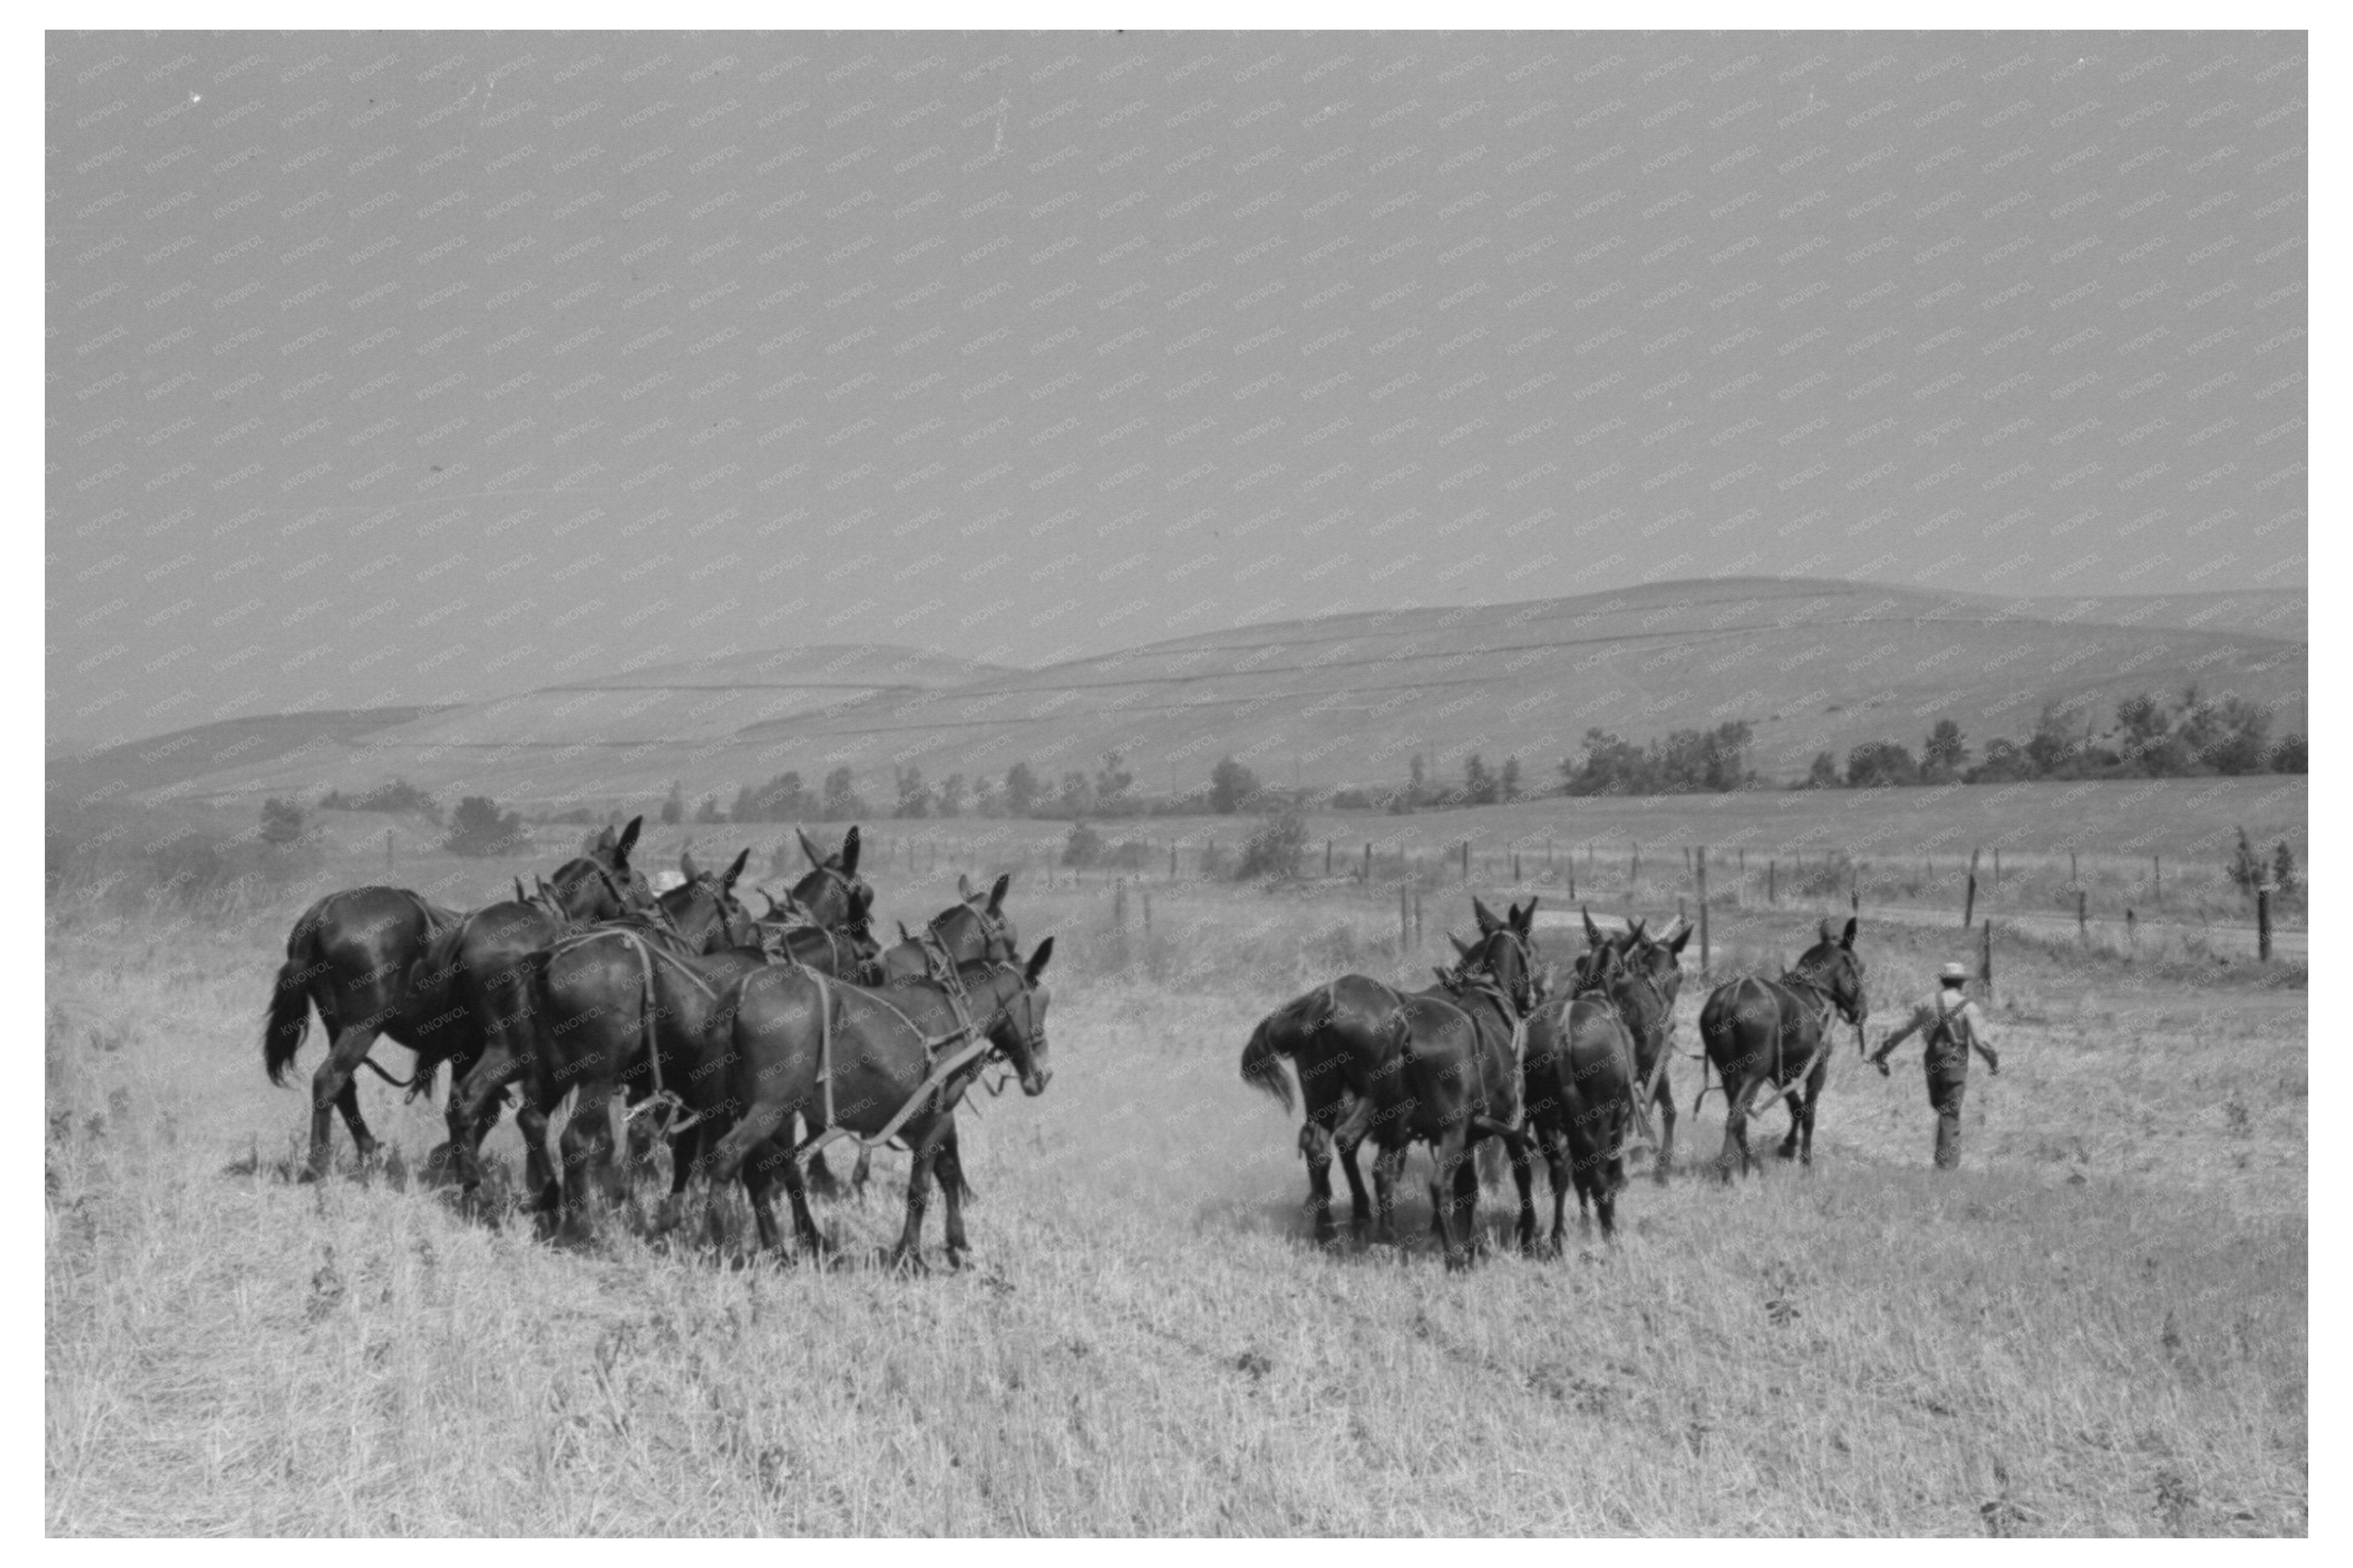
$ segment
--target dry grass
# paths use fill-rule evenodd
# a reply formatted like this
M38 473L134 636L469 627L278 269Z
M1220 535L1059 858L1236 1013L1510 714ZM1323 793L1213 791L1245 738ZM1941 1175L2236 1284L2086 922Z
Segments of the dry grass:
M1159 900L1150 942L1132 925L1124 967L1092 889L1015 900L1027 942L1059 928L1078 941L1056 989L1054 1086L1043 1099L986 1101L965 1127L976 1267L925 1279L723 1265L615 1227L599 1250L575 1254L456 1217L438 1193L347 1169L316 1188L282 1180L304 1109L260 1079L257 1018L290 907L237 923L100 922L69 900L51 910L47 1057L47 1521L51 1532L2300 1533L2307 1530L2305 995L2299 988L2188 985L2022 957L1998 1012L2006 1071L1971 1080L1965 1173L1927 1172L1928 1117L1912 1051L1887 1083L1842 1056L1821 1115L1818 1163L1720 1191L1688 1179L1628 1194L1621 1242L1448 1278L1419 1240L1403 1257L1308 1250L1291 1126L1234 1076L1249 1025L1285 991L1345 965L1395 973L1393 908L1233 893ZM885 1155L874 1195L819 1211L853 1248L879 1247L896 1228L903 1160ZM368 1080L367 1113L412 1162L439 1137L438 1117ZM1892 933L1871 953L1881 1003L1929 973L1936 942ZM1714 1152L1715 1112L1683 1124L1687 1154ZM1403 1228L1427 1218L1417 1158Z

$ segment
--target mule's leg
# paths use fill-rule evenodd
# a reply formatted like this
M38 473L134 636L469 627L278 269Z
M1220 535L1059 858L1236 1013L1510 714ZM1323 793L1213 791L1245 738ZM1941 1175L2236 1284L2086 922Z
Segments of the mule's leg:
M1397 1244L1395 1217L1397 1187L1401 1177L1407 1152L1403 1147L1377 1146L1373 1173L1375 1199L1374 1211L1374 1239L1377 1244L1393 1246Z
M609 1085L591 1080L579 1085L573 1112L559 1140L564 1165L563 1184L565 1200L563 1228L566 1235L584 1238L591 1227L595 1205L603 1194L602 1176L611 1159L611 1129L608 1110Z
M1516 1236L1519 1248L1524 1256L1535 1256L1536 1219L1533 1197L1533 1173L1530 1142L1525 1132L1504 1140L1519 1200L1520 1209Z
M1433 1143L1434 1167L1431 1186L1433 1203L1447 1268L1451 1270L1468 1268L1477 1243L1476 1217L1479 1175L1467 1127L1459 1122L1450 1128Z
M1672 1160L1677 1111L1669 1082L1670 1071L1661 1070L1653 1099L1661 1122L1659 1144L1653 1155L1653 1180L1662 1186L1667 1183ZM1662 1042L1661 1052L1672 1050L1672 1042Z
M1826 1042L1809 1078L1802 1106L1802 1136L1800 1147L1800 1163L1810 1166L1811 1152L1819 1097L1826 1080L1828 1062L1828 1047Z
M1785 1161L1796 1158L1799 1153L1802 1129L1804 1092L1801 1089L1797 1094L1784 1093L1779 1097L1789 1113L1789 1123L1784 1137L1777 1149L1778 1157Z
M782 1157L780 1168L793 1214L796 1235L804 1252L813 1259L821 1259L830 1249L830 1245L816 1226L809 1206L799 1162L792 1158L790 1148L783 1147L783 1140L776 1140L771 1144Z
M1342 1142L1335 1134L1334 1142L1351 1195L1351 1228L1354 1240L1361 1246L1367 1237L1373 1205L1368 1196L1358 1163L1358 1150L1362 1139Z
M830 1201L839 1198L844 1193L843 1186L832 1171L823 1152L819 1152L812 1155L807 1163L806 1183L807 1189L817 1196Z
M1337 1234L1331 1212L1330 1168L1333 1143L1329 1131L1312 1116L1302 1124L1298 1145L1306 1163L1310 1191L1310 1206L1314 1241L1319 1246L1328 1246L1336 1240Z
M853 1195L862 1199L871 1176L872 1149L869 1146L862 1146L854 1163L851 1178L851 1189Z
M507 1083L519 1073L519 1066L507 1049L503 1036L494 1036L491 1043L460 1077L453 1065L453 1085L448 1101L446 1116L451 1166L463 1191L472 1192L483 1179L479 1152L492 1121L491 1110Z
M1556 1254L1561 1249L1565 1237L1565 1206L1571 1178L1564 1135L1558 1129L1547 1128L1539 1131L1538 1139L1546 1163L1553 1200L1553 1222L1549 1238Z
M886 1259L892 1266L922 1268L921 1235L928 1202L929 1189L935 1173L937 1142L934 1136L924 1136L910 1142L914 1152L908 1185L905 1221L901 1237Z
M525 1145L525 1183L529 1207L535 1213L553 1215L561 1211L562 1200L547 1143L549 1121L548 1109L540 1104L535 1086L526 1084L517 1111L517 1126Z
M340 1110L364 1160L372 1157L379 1147L361 1118L353 1078L378 1035L374 1025L359 1025L335 1031L331 1047L314 1075L311 1152L303 1180L316 1180L325 1175L330 1166L332 1117Z
M945 1246L950 1267L961 1268L969 1249L963 1219L962 1203L965 1189L955 1128L952 1120L938 1149L936 1167L944 1198Z
M1726 1083L1725 1095L1725 1119L1723 1148L1717 1163L1717 1173L1721 1179L1729 1182L1736 1171L1744 1176L1747 1172L1749 1158L1746 1139L1747 1102L1754 1084L1744 1077L1736 1083Z

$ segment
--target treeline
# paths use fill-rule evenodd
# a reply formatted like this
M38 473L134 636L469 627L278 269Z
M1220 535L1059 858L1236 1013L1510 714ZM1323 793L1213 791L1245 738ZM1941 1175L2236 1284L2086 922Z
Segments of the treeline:
M664 824L850 821L885 817L902 819L975 817L1071 820L1221 814L1264 808L1290 798L1292 792L1269 791L1248 766L1229 756L1215 764L1208 785L1178 795L1146 797L1136 789L1135 776L1116 749L1104 754L1094 770L1064 770L1057 779L1019 760L999 776L953 773L933 781L915 766L892 767L889 794L878 800L860 792L853 769L835 767L813 788L803 773L786 770L758 784L744 784L724 808L717 794L706 794L690 809L681 782L673 784L658 814Z
M2101 733L2091 717L2078 721L2067 704L2046 702L2027 739L1991 738L1975 762L1967 737L1954 720L1938 720L1916 755L1899 742L1877 740L1850 749L1842 770L1832 752L1818 752L1800 788L1865 788L2016 781L2179 777L2307 772L2307 738L2296 731L2272 740L2270 710L2235 696L2210 701L2193 683L2168 703L2144 692L2116 705L2115 728Z

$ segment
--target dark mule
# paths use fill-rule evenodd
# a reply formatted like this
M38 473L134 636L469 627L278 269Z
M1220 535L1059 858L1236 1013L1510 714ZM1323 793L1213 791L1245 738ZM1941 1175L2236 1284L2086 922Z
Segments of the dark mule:
M1581 956L1567 994L1545 1000L1528 1019L1525 1068L1527 1118L1545 1159L1553 1192L1552 1245L1557 1251L1565 1237L1565 1199L1573 1185L1583 1215L1590 1204L1605 1240L1614 1235L1616 1194L1625 1186L1623 1152L1637 1122L1640 1088L1634 1033L1611 993L1627 977L1619 948L1605 943Z
M702 872L689 855L681 857L687 881L658 897L649 912L545 932L544 940L524 951L497 954L503 967L480 978L466 967L459 973L495 984L476 994L498 1005L497 1026L475 1064L452 1090L448 1114L451 1157L462 1188L471 1193L481 1181L478 1147L489 1127L488 1112L507 1084L522 1078L525 1085L516 1120L526 1142L528 1191L543 1198L553 1178L545 1148L546 1114L575 1085L575 1074L597 1075L593 1104L584 1078L580 1103L563 1137L567 1158L593 1119L598 1139L610 1140L605 1105L621 1064L594 1056L596 1030L580 1030L578 1010L554 1004L549 971L572 952L619 952L628 982L605 1001L614 1015L598 1021L612 1028L637 1028L643 1016L636 952L659 950L684 956L698 956L755 942L754 921L732 894L748 849L723 874ZM754 944L742 957L751 966L765 961ZM617 1015L626 1002L627 1025Z
M1820 923L1820 941L1776 982L1744 976L1714 990L1701 1010L1700 1027L1707 1057L1722 1082L1726 1108L1725 1142L1715 1168L1728 1181L1736 1156L1743 1174L1752 1163L1746 1134L1751 1098L1760 1087L1776 1098L1792 1096L1791 1123L1778 1152L1810 1163L1817 1102L1829 1068L1832 1018L1840 1016L1860 1029L1867 1015L1863 963L1852 948L1858 922L1852 917L1835 939L1828 920Z
M1385 1166L1377 1159L1370 1203L1358 1165L1358 1150L1377 1119L1386 1125L1401 1114L1411 1100L1406 1087L1401 1015L1409 994L1370 977L1351 973L1285 1004L1261 1020L1242 1051L1240 1076L1291 1110L1293 1094L1281 1063L1288 1058L1298 1079L1305 1112L1297 1144L1307 1163L1316 1242L1326 1246L1337 1237L1331 1218L1329 1165L1336 1151L1351 1192L1353 1237L1373 1243L1395 1245L1395 1178L1403 1158ZM1472 909L1483 935L1532 921L1535 902L1501 921L1475 897Z
M1492 926L1451 973L1441 971L1438 986L1406 996L1395 1027L1401 1031L1403 1104L1372 1110L1361 1102L1350 1120L1366 1122L1381 1150L1375 1165L1376 1183L1394 1182L1410 1142L1427 1142L1431 1148L1433 1224L1450 1268L1468 1267L1475 1243L1478 1176L1472 1156L1477 1143L1491 1136L1503 1141L1521 1197L1517 1237L1523 1251L1534 1250L1535 1223L1523 1113L1523 1022L1536 1002L1529 959L1531 903ZM1482 927L1493 920L1481 910Z
M1672 1160L1677 1116L1670 1079L1674 1003L1683 976L1679 958L1694 928L1678 920L1664 937L1651 938L1641 921L1633 921L1625 931L1606 937L1585 912L1585 926L1592 953L1608 949L1619 961L1608 973L1607 993L1625 1022L1634 1044L1636 1078L1642 1105L1656 1107L1661 1121L1652 1160L1653 1179L1662 1185L1667 1180ZM1651 1142L1648 1126L1641 1126L1643 1142ZM1640 1127L1644 1120L1639 1111L1635 1120ZM1580 980L1588 973L1580 962Z
M367 1058L379 1036L418 1052L419 1027L427 1019L409 1008L406 979L410 966L436 937L462 918L407 889L369 886L327 895L305 910L291 929L264 1025L264 1066L271 1084L282 1085L308 1030L310 1011L315 1006L330 1041L327 1055L313 1076L310 1157L302 1176L311 1180L326 1173L331 1154L332 1112L340 1110L362 1160L373 1159L380 1146L363 1119L353 1074L364 1064L400 1087L413 1087L423 1079L421 1065L409 1081L395 1079Z
M1393 1022L1404 1004L1401 994L1380 982L1352 973L1281 1005L1259 1023L1243 1049L1240 1064L1242 1080L1272 1096L1288 1112L1294 1105L1291 1082L1282 1065L1287 1058L1297 1074L1304 1114L1297 1145L1307 1164L1314 1240L1327 1246L1337 1238L1331 1211L1330 1163L1336 1148L1351 1194L1352 1233L1360 1244L1366 1239L1369 1220L1378 1242L1394 1242L1393 1211L1387 1189L1377 1212L1368 1199L1356 1159L1361 1134L1339 1137L1345 1114L1359 1100L1378 1100L1402 1069Z
M724 1068L728 1099L745 1109L711 1157L711 1177L722 1186L741 1175L751 1196L764 1247L782 1250L772 1205L772 1182L782 1174L801 1246L815 1254L827 1247L808 1211L795 1146L785 1140L797 1115L818 1134L836 1126L864 1139L903 1138L913 1156L905 1223L891 1261L918 1264L928 1189L936 1171L946 1201L946 1247L953 1264L968 1249L961 1209L966 1193L954 1117L957 1103L991 1058L1005 1057L1031 1097L1043 1092L1050 1077L1044 1021L1050 997L1039 981L1054 947L1050 937L1023 967L999 963L965 964L958 973L958 992L931 980L871 990L779 965L753 972L738 984L723 1019L706 1037L704 1065ZM967 1058L934 1083L938 1070L961 1054ZM986 1048L966 1054L963 1047L976 1041Z
M479 1053L479 1038L449 1026L447 992L438 985L417 990L414 975L435 946L454 937L473 917L445 910L404 889L367 888L330 895L309 909L293 927L265 1025L264 1064L272 1083L281 1083L307 1031L307 1007L315 1005L331 1037L330 1053L314 1076L311 1138L306 1180L324 1174L330 1157L331 1108L340 1108L364 1158L378 1147L361 1119L353 1077L363 1061L389 1080L417 1091L426 1088L441 1062ZM628 861L642 821L634 819L617 838L608 826L586 856L568 861L555 871L550 892L575 919L600 918L651 895ZM366 1058L379 1034L417 1054L410 1079L402 1085Z

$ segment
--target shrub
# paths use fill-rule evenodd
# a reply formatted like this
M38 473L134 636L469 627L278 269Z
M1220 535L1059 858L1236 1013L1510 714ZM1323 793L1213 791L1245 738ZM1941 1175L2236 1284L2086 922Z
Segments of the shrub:
M299 843L304 836L304 814L298 804L291 800L271 797L265 800L261 808L260 835L265 843L283 847Z
M463 798L452 817L449 833L442 847L451 853L476 858L511 853L527 842L521 814L511 811L501 814L492 797L476 795Z
M1069 829L1060 858L1061 864L1077 868L1086 868L1095 867L1103 858L1104 841L1101 832L1083 821L1077 821Z
M1252 770L1227 755L1212 769L1209 805L1212 811L1219 815L1232 815L1241 809L1260 790L1260 782Z
M1308 830L1304 815L1294 805L1289 805L1273 815L1261 819L1246 842L1235 876L1239 881L1263 878L1285 880L1297 879L1299 858L1307 843Z

